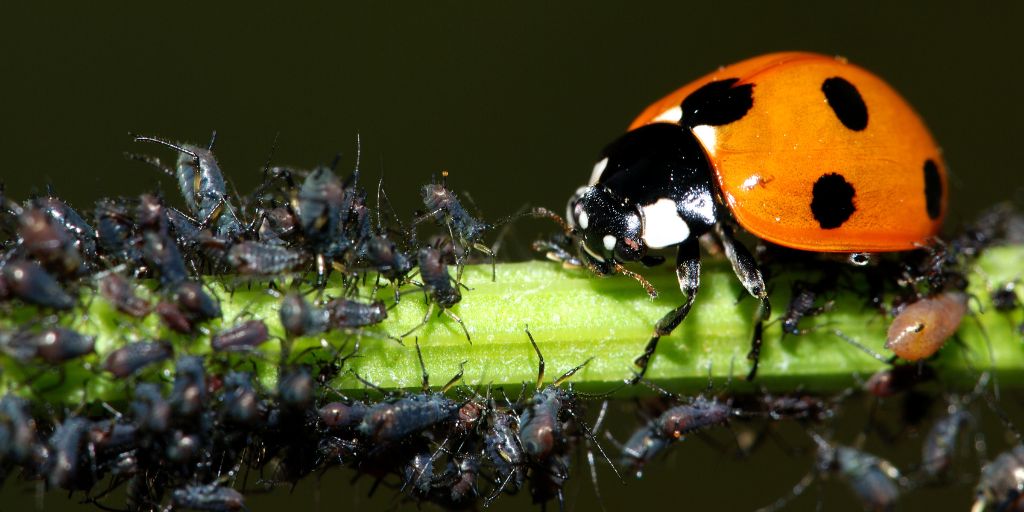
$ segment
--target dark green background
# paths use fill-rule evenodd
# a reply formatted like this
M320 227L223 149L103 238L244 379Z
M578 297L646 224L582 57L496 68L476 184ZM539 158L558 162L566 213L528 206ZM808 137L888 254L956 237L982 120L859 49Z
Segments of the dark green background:
M202 143L215 128L219 133L216 151L224 170L241 192L253 188L276 133L281 132L273 162L307 168L344 153L343 168L351 167L357 133L363 137L363 168L370 177L385 173L393 198L411 212L416 187L442 169L450 169L452 188L470 191L486 218L497 219L528 202L560 209L569 193L586 179L596 154L649 102L717 66L770 51L799 49L843 55L888 79L922 113L944 150L952 178L952 224L987 205L1019 194L1022 107L1021 2L976 2L956 7L936 2L867 2L822 6L817 2L610 2L600 5L581 2L507 3L362 3L332 6L189 4L45 5L8 1L0 14L0 178L16 199L49 184L75 205L86 209L100 195L133 195L161 184L173 197L173 182L143 165L122 159L123 151L169 153L129 142L128 131ZM708 448L689 447L656 467L642 484L623 488L605 475L603 489L611 509L745 509L770 502L799 477L809 462L775 453L737 464ZM317 495L322 509L367 503L333 481L314 496L308 483L289 496L286 489L253 499L254 509L312 507ZM24 486L7 483L0 509L16 509ZM828 511L853 505L843 490L825 498ZM966 508L968 487L960 487L957 500L929 503ZM586 510L595 506L586 487L573 502ZM369 508L387 508L391 491ZM49 495L46 509L62 501ZM813 497L799 503L813 508Z

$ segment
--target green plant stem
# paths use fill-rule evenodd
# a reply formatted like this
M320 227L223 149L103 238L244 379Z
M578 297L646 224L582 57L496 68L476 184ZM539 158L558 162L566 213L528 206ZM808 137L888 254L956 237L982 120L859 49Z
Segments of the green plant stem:
M411 286L380 327L362 335L336 332L320 337L293 340L292 355L322 361L351 352L358 340L358 355L346 361L345 368L384 389L418 388L422 376L413 344L418 337L433 386L445 383L465 363L465 384L481 389L487 386L503 387L511 393L536 380L538 361L523 329L528 325L546 358L548 383L568 369L590 360L571 380L581 389L595 393L616 389L635 370L631 362L642 351L657 320L682 300L672 274L662 269L645 272L661 295L652 301L634 281L625 277L598 279L583 271L569 271L547 261L498 265L496 281L491 281L490 266L467 267L463 281L471 288L452 311L463 319L473 339L469 343L459 325L446 316L434 316L401 345L380 333L403 334L421 321L426 310L422 294ZM866 306L863 293L841 291L830 312L802 321L806 335L782 337L778 321L768 325L758 378L753 385L742 381L750 366L747 360L755 302L745 295L726 262L706 259L701 289L691 314L673 334L662 339L647 376L652 380L679 392L693 392L707 387L709 373L719 384L731 378L733 389L801 389L825 393L851 386L885 365L837 337L836 329L882 355L888 318ZM124 397L128 387L100 369L100 362L112 350L132 340L161 338L173 340L177 354L209 354L209 338L205 334L191 339L166 332L152 315L141 324L115 312L103 299L90 297L81 310L61 321L86 334L97 336L97 355L66 363L59 372L37 364L21 364L3 356L0 389L30 394L52 403L78 403L84 399L116 401ZM1022 312L1002 313L994 311L988 302L989 288L1021 276L1024 246L992 248L979 259L970 275L973 317L965 320L958 333L959 343L948 343L934 362L943 380L967 385L983 370L991 370L1003 386L1024 384L1024 348L1016 327L1022 320ZM213 333L248 316L265 320L276 339L262 345L258 353L240 356L215 355L207 360L210 373L233 369L257 372L267 390L274 389L282 341L277 309L281 299L268 292L264 283L231 283L230 293L220 281L209 284L220 296L224 318L205 327ZM797 275L773 280L774 319L785 311L792 278L814 279L814 275ZM351 393L366 388L348 371L332 382L339 391ZM144 373L142 379L171 381L174 366L170 363ZM12 316L14 322L33 317L23 310ZM391 289L384 289L381 298L393 297ZM621 392L644 392L642 385Z

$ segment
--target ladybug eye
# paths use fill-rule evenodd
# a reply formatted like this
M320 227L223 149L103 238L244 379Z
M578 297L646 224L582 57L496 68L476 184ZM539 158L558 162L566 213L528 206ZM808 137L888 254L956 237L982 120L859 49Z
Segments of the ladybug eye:
M612 251L614 248L616 243L616 239L614 236L609 234L604 236L602 240L604 247L607 251Z

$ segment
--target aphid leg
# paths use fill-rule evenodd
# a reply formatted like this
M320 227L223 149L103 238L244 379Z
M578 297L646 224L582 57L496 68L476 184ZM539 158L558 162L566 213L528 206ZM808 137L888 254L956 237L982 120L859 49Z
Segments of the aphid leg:
M469 361L462 361L460 364L460 369L441 389L441 393L446 393L456 384L461 381L464 375L464 365Z
M420 347L418 343L418 336L415 340L415 346L422 374L421 388L423 393L428 393L430 389L429 382L429 375L426 369L422 354Z
M768 299L767 291L761 271L749 250L734 238L731 227L719 221L715 226L716 233L723 246L726 257L730 262L734 272L750 295L758 299L760 303L753 320L754 324L754 331L751 343L751 349L747 357L753 363L747 378L750 382L756 377L763 338L763 324L770 316L770 303Z
M525 330L534 349L539 359L538 366L538 375L536 385L536 390L539 391L543 388L543 380L545 369L545 360L540 350L527 326L526 326Z
M454 313L448 309L442 309L443 313L458 323L462 328L466 336L468 343L472 344L471 338L468 329L462 319Z
M639 369L632 378L625 381L631 385L638 383L646 373L650 359L654 354L661 336L669 335L687 316L694 302L700 283L700 261L699 244L691 240L679 245L676 264L677 279L681 290L686 297L686 302L668 313L657 322L654 332L643 353L633 361Z

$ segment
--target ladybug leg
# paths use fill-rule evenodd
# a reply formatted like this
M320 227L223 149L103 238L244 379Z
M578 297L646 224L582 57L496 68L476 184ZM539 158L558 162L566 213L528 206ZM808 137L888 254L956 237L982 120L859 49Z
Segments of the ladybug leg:
M668 313L657 322L652 336L642 354L633 361L639 370L626 383L632 385L638 383L646 373L650 358L654 355L660 337L670 334L687 316L694 302L699 287L700 273L700 247L695 238L691 238L678 246L676 266L676 273L680 288L686 298L686 302Z
M751 253L740 243L735 239L731 227L719 221L715 227L716 234L722 243L725 254L732 265L734 272L750 295L759 300L760 304L754 316L754 331L751 343L751 348L747 357L752 363L752 367L747 376L747 381L752 381L756 375L763 338L763 325L770 315L770 305L764 280L761 272Z

